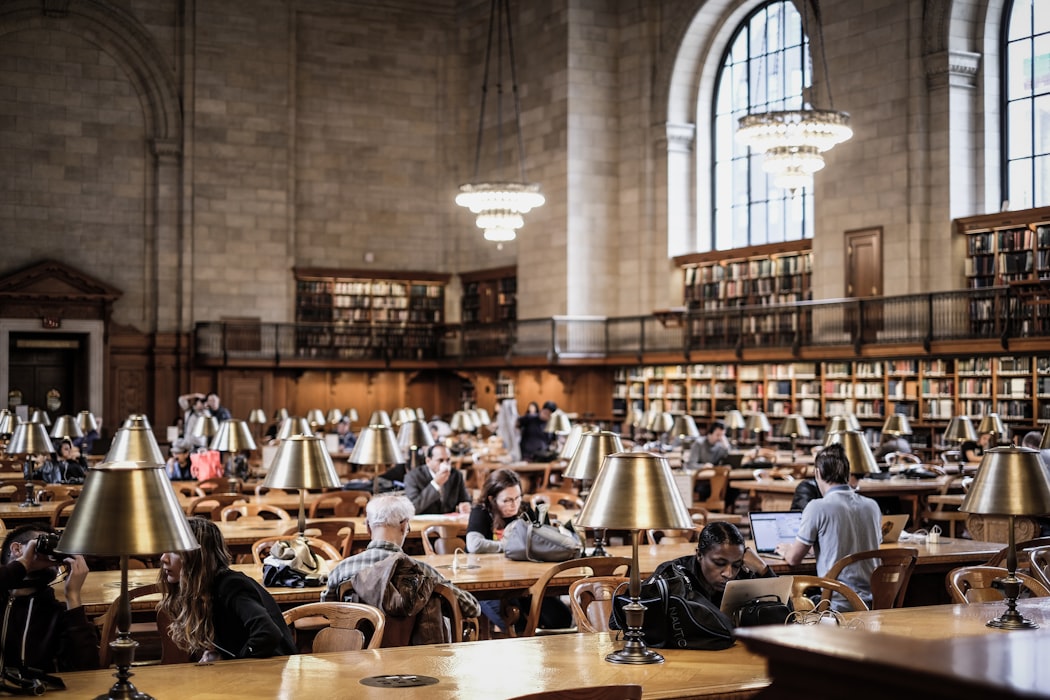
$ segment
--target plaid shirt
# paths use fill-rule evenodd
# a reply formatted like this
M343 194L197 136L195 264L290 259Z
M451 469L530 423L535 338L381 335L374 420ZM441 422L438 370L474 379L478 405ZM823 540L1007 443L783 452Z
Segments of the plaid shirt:
M327 587L321 597L321 601L337 601L340 587L360 571L381 561L394 554L403 553L401 547L390 541L371 541L365 551L349 557L340 562L329 574ZM477 617L480 612L479 603L473 595L458 588L429 564L417 560L421 567L437 581L450 586L455 594L462 615L466 617Z

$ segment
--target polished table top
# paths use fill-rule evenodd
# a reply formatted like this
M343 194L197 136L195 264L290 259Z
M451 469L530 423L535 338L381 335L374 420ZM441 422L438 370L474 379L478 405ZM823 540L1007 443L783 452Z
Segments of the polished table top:
M890 479L859 479L857 490L861 493L874 496L910 494L932 494L940 491L946 483L953 481L957 477L949 476L944 476L934 479L911 479L900 477L894 477ZM731 481L730 486L738 489L759 492L793 494L800 482L776 479L772 480L750 480Z
M622 665L605 662L605 655L622 647L610 634L569 634L479 642L283 657L261 660L225 661L207 666L172 665L135 667L133 681L139 690L159 698L193 697L202 700L223 700L227 698L312 698L347 697L384 700L457 700L470 699L501 700L532 692L610 684L642 684L645 698L735 698L768 685L764 661L739 644L721 651L664 650L665 664ZM111 670L61 674L71 697L88 697L105 691L114 683ZM390 674L428 676L438 679L435 685L394 690L361 685L362 678Z

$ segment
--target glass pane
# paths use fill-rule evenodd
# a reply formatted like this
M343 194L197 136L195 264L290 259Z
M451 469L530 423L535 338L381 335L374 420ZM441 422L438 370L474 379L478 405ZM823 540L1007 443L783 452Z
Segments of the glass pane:
M766 52L765 28L766 22L766 8L756 13L751 22L749 28L750 43L749 48L749 56L753 58L761 56Z
M1042 2L1036 2L1034 8L1034 34L1038 34L1046 32L1050 32L1050 4L1044 1ZM1027 4L1025 1L1020 4Z
M1011 210L1032 208L1032 161L1028 159L1009 162L1009 184L1008 197Z
M1033 52L1035 57L1033 67L1033 92L1037 94L1050 91L1050 34L1035 37L1033 41Z
M749 245L748 232L748 220L749 208L745 206L735 207L733 211L733 220L732 239L730 243L726 248L741 247Z
M728 72L723 72L720 76L719 86L716 97L716 114L728 114L732 108L732 92L733 86L731 82L731 74Z
M1032 94L1032 72L1030 43L1025 41L1008 45L1007 68L1007 90L1006 95L1008 100L1016 99Z
M777 242L785 241L784 206L784 201L781 196L769 202L767 209L767 239L769 243Z
M785 20L785 31L784 35L786 47L794 47L798 46L802 38L802 28L801 15L792 4L786 5Z
M777 3L772 5L768 8L766 30L767 51L774 51L784 46L782 30L783 25L784 3Z
M732 161L733 176L732 174L733 200L734 204L747 205L749 197L748 186L748 162L747 158L739 158Z
M717 210L715 217L714 246L716 250L725 250L731 248L733 243L732 235L733 233L733 208L726 206Z
M768 242L766 229L767 221L767 206L765 202L753 203L751 207L751 220L750 245L760 245Z
M1032 9L1031 6L1033 0L1014 0L1008 27L1008 40L1012 40L1023 37L1032 35L1031 16ZM1039 5L1045 5L1045 2L1040 2Z
M766 57L766 73L767 77L766 86L767 93L766 100L770 105L777 105L783 99L783 85L782 56L777 52Z
M763 156L757 155L751 155L750 188L751 186L750 198L751 202L757 202L767 199L767 178L766 174L762 169Z
M1008 103L1007 141L1008 139L1007 154L1008 159L1014 159L1032 155L1032 135L1031 112L1032 101L1026 99Z
M749 64L745 62L734 66L733 69L733 96L732 101L733 109L747 113L749 106L748 77L748 68Z
M734 64L738 64L746 61L747 55L748 44L746 31L741 31L737 36L733 43L731 50L731 57Z
M750 94L749 103L753 108L758 108L757 111L766 111L765 108L767 91L766 84L766 68L764 59L758 59L750 61L750 81L749 90Z
M1045 94L1034 99L1034 123L1033 132L1035 141L1033 153L1037 155L1042 155L1050 153L1050 95Z
M1040 156L1035 159L1034 171L1035 169L1035 194L1032 206L1037 207L1047 206L1050 202L1050 156Z
M815 208L813 195L808 189L804 191L803 204L804 204L805 238L812 238L814 234Z

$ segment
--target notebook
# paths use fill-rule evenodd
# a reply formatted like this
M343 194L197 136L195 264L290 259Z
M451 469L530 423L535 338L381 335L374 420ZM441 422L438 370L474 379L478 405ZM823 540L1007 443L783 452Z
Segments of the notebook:
M723 612L730 615L740 606L755 598L768 595L776 595L779 600L785 603L790 600L793 581L794 576L777 576L779 577L760 578L745 580L732 580L727 582L720 607Z
M776 556L775 549L780 542L789 543L794 542L802 517L802 511L760 511L749 513L751 533L757 553L763 556Z
M908 514L902 514L898 515L883 515L881 524L882 534L882 543L892 543L897 542L909 518Z

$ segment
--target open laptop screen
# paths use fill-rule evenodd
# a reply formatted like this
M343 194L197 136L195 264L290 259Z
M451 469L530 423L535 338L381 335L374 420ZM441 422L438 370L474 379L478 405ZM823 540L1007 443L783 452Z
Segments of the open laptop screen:
M760 554L773 554L779 542L794 543L802 517L802 511L772 511L764 512L749 512L751 531L756 550Z

